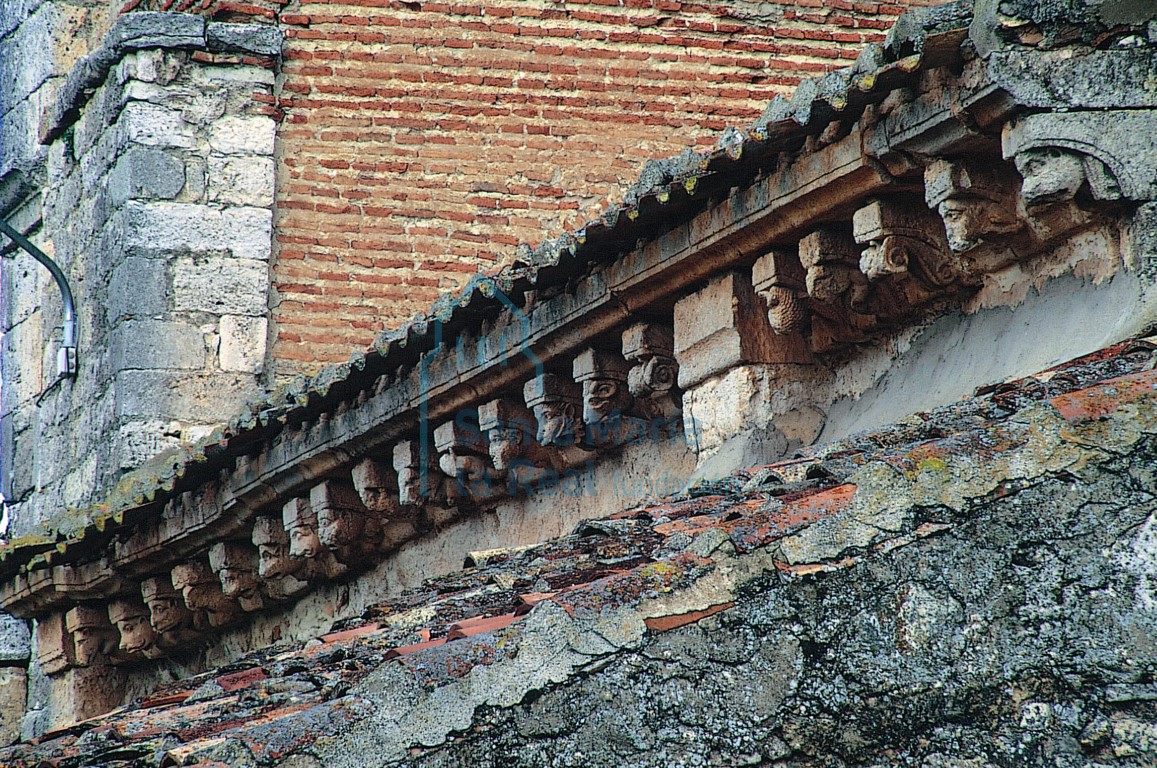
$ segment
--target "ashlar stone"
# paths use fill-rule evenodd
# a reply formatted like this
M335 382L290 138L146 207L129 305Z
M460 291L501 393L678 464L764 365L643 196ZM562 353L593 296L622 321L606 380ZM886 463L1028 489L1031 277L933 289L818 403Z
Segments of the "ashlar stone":
M268 329L268 318L245 315L223 315L219 323L219 365L222 370L258 374L263 372L267 345Z
M226 116L217 121L211 126L209 134L209 143L213 150L219 153L232 155L243 154L273 156L276 125L272 118L261 116Z
M211 156L208 161L208 174L207 187L209 201L227 204L245 206L270 207L274 201L274 161L267 157L255 157Z

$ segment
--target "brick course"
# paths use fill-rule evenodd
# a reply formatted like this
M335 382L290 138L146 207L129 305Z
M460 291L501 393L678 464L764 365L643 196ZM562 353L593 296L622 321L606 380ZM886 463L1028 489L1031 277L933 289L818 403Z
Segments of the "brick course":
M273 370L284 375L346 358L384 328L399 323L477 270L496 267L522 242L531 244L590 218L632 184L645 160L713 143L723 128L753 121L776 93L788 93L800 79L847 65L904 10L904 5L818 0L767 2L675 2L671 0L489 0L483 4L384 0L267 0L255 5L206 0L181 5L228 19L250 12L258 21L275 15L286 34L279 98L266 111L281 119L276 235ZM172 5L171 0L144 0L142 6Z

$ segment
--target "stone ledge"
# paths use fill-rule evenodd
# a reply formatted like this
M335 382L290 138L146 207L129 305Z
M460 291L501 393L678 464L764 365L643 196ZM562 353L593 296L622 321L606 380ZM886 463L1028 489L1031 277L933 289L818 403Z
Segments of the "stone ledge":
M75 121L94 90L104 82L110 70L127 54L143 49L199 49L214 53L236 53L270 56L280 56L282 35L276 27L253 24L208 23L199 15L163 12L137 12L119 16L99 48L76 64L70 72L54 104L41 118L40 143L48 144L57 138Z

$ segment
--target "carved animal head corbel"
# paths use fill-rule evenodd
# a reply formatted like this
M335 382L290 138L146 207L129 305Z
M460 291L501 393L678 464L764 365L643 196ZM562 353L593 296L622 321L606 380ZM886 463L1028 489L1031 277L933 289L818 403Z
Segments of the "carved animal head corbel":
M667 422L665 431L673 435L682 434L682 429L677 423L682 407L681 396L677 386L679 366L674 354L674 332L671 326L643 322L631 326L622 333L623 356L631 365L627 378L628 388L640 410L656 425L656 420L663 420Z

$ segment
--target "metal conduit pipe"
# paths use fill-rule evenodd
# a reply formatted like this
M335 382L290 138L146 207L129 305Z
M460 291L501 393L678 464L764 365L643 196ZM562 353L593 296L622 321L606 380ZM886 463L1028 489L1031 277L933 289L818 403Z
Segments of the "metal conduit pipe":
M64 314L63 325L63 341L57 356L58 377L63 378L75 377L77 370L77 318L74 298L66 277L58 265L47 255L16 230L4 219L0 217L0 231L49 270L57 284L62 296Z

